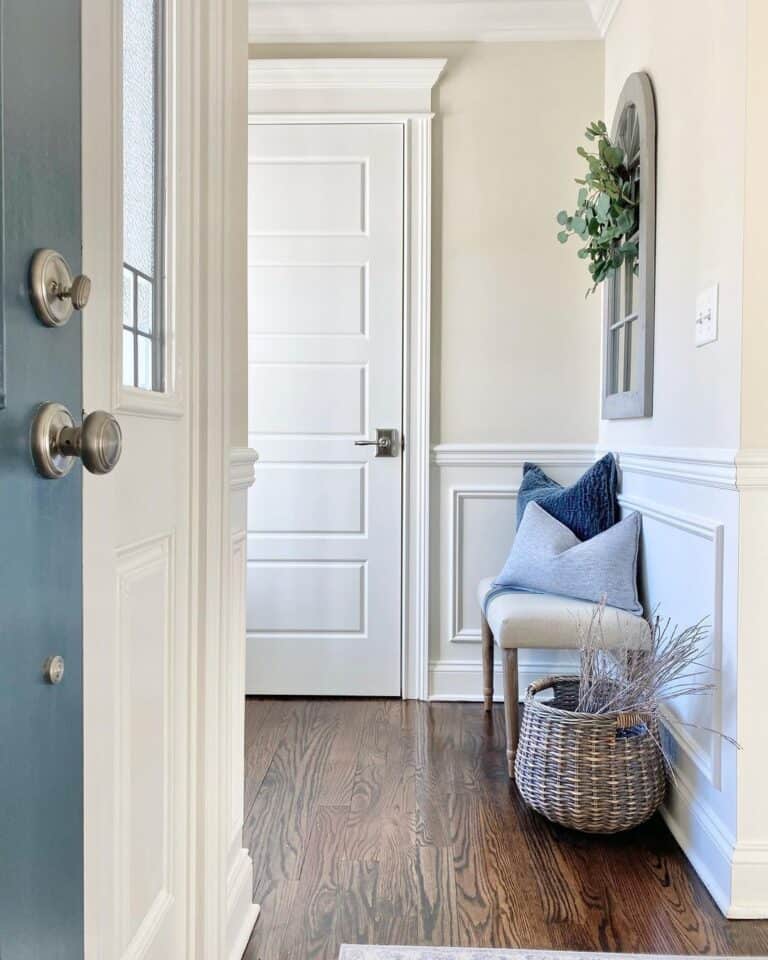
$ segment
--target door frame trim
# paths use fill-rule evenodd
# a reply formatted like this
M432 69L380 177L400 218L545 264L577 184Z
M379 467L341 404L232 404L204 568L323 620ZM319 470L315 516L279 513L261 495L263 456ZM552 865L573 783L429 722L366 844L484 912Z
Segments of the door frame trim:
M403 418L404 440L402 474L401 639L401 694L403 699L426 699L428 695L430 510L431 203L432 175L431 141L433 113L423 108L447 61L423 60L421 69L414 70L414 60L317 60L250 60L249 65L249 101L268 106L266 112L248 111L248 125L271 125L305 123L326 124L360 124L383 123L402 126L404 152L403 334ZM405 109L377 111L383 94L394 91ZM311 113L312 99L321 88L324 112ZM361 90L359 77L368 75L376 79ZM292 110L284 111L286 91L290 92ZM348 109L349 94L354 93L355 110ZM268 112L271 101L280 104L280 110Z
M233 512L244 516L249 454L240 454L231 477L231 371L235 364L231 319L246 312L246 250L244 240L247 191L245 118L247 114L247 3L243 0L189 0L174 22L174 91L178 176L174 182L187 230L179 228L175 239L187 268L182 307L189 333L189 355L185 373L176 386L188 407L189 534L189 575L188 668L178 682L189 688L185 728L189 751L187 819L174 827L185 832L187 862L184 879L185 958L240 960L258 913L252 901L252 862L242 843L242 744L244 725L241 693L232 678L239 665L239 611L230 608L244 582L233 562ZM114 112L105 127L104 191L113 190L123 159L113 138L119 125ZM120 0L109 0L106 14L95 0L88 0L109 22L98 65L120 44ZM93 316L104 362L112 362L114 326ZM167 398L150 398L152 415L174 417L180 413ZM119 57L106 71L113 98L120 89ZM100 955L109 944L97 936L87 950ZM111 269L94 275L99 283L109 282ZM179 13L181 0L167 0L173 15ZM114 406L123 409L118 392L109 387ZM145 405L130 402L131 413L142 414ZM94 81L94 70L84 70L84 84ZM86 912L102 908L85 897ZM114 264L113 249L103 253ZM84 96L84 116L91 104ZM89 737L87 712L84 736ZM97 562L86 554L84 563Z

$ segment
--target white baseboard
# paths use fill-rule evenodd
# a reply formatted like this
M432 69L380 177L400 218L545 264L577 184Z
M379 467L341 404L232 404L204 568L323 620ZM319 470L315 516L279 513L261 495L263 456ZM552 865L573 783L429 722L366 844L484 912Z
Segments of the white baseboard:
M668 800L661 810L663 819L702 881L725 916L730 919L768 919L768 843L735 843L721 821L696 798L689 784L679 774L670 789Z
M241 960L260 912L260 907L252 902L253 870L251 858L247 849L239 850L234 862L231 866L227 880L227 960Z
M429 701L481 702L483 698L482 664L475 660L442 660L429 662ZM524 697L528 685L535 680L550 675L563 673L568 674L577 672L577 662L570 662L567 653L553 651L549 657L540 656L535 660L526 660L521 657L518 670L520 699ZM502 673L500 663L500 652L497 648L495 653L494 688L494 701L503 701Z
M661 813L666 824L724 915L731 916L731 872L734 849L733 841L728 837L723 824L703 805L695 797L691 788L681 776L677 775Z
M731 903L726 915L733 919L768 919L768 843L762 842L751 843L740 842L736 844L733 860L732 891Z

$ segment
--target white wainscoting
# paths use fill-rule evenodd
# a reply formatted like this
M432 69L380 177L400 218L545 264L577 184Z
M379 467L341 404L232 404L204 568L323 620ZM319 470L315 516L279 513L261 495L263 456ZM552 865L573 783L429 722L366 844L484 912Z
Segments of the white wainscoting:
M737 752L732 745L702 728L709 727L736 735L739 498L735 451L648 448L616 453L622 476L621 508L643 514L643 542L640 561L641 590L646 604L682 626L706 616L711 627L710 663L719 679L716 695L677 705L677 715L696 726L676 726L670 744L677 775L663 814L669 826L723 911L734 916L756 915L753 902L747 910L732 899L739 857L748 870L768 860L767 851L736 843ZM516 494L525 460L538 463L559 482L571 482L605 451L595 446L549 445L529 447L505 444L450 444L433 448L433 494L440 511L432 534L433 589L429 676L430 699L480 701L481 671L477 581L499 571L514 535ZM522 651L520 691L535 677L575 667L573 655L548 651ZM500 690L500 672L496 670L495 689Z
M482 685L480 642L480 611L476 597L480 580L500 571L514 536L516 524L517 493L525 460L542 464L557 479L567 484L578 477L595 458L595 447L574 445L520 446L501 444L450 444L433 448L433 488L439 520L433 524L432 563L439 589L433 590L429 672L429 699L437 700L481 701ZM520 652L520 694L531 681L545 674L574 671L574 656L566 652L529 650ZM495 681L496 699L501 699L500 663L497 667Z
M739 526L739 494L736 484L735 451L671 449L625 451L619 457L622 476L622 509L639 511L643 516L640 580L644 601L677 624L688 625L706 616L710 632L708 659L716 686L715 694L678 703L670 712L693 725L673 725L669 742L675 767L675 780L662 813L667 823L722 910L729 915L733 912L733 877L736 828L738 761L735 747L704 728L723 731L734 737L737 731L737 685Z

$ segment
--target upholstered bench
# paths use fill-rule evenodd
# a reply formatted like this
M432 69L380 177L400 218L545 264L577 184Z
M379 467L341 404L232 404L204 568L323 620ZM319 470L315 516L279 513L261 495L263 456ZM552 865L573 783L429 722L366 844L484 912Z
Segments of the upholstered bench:
M494 643L498 644L502 652L507 761L509 776L513 776L519 728L518 650L522 648L579 649L578 623L587 625L598 607L595 603L546 594L519 592L509 592L496 595L481 616L484 698L485 712L491 711L494 689ZM626 611L610 607L605 609L602 622L602 635L607 647L629 646L638 650L646 649L650 641L650 628L644 619ZM478 597L481 609L493 582L492 577L479 582Z

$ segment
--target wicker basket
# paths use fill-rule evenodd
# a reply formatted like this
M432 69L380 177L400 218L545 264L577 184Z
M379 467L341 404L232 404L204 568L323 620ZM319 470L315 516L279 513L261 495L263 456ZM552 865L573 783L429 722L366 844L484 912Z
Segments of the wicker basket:
M521 794L528 804L547 818L564 826L586 832L609 834L635 827L650 818L664 799L666 787L664 760L659 745L658 729L655 717L612 713L599 715L577 712L579 677L551 677L536 681L528 687L515 763L515 779ZM536 694L549 689L554 690L554 699L543 702L536 700Z

